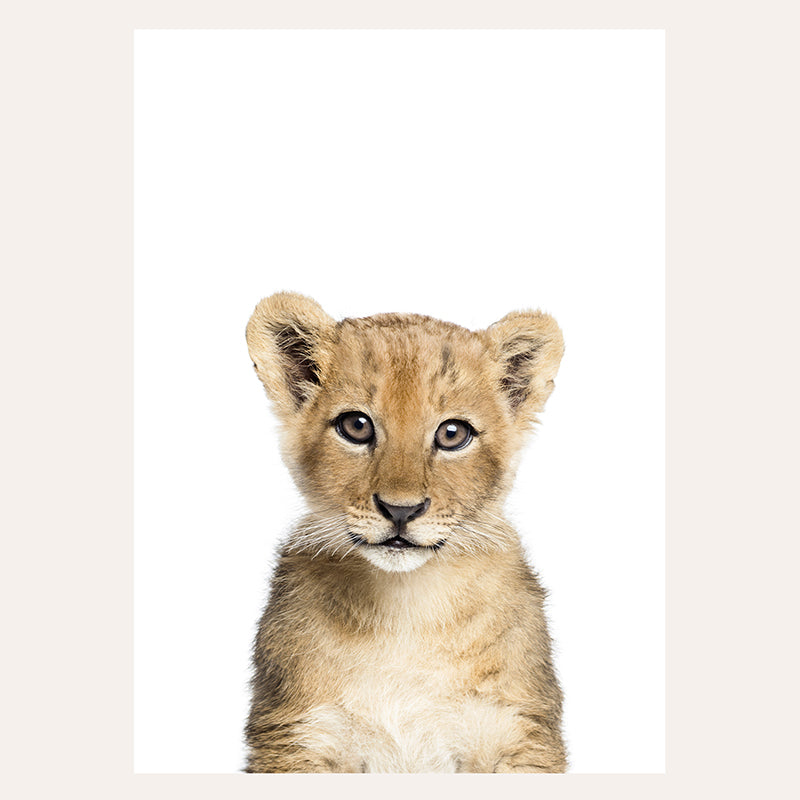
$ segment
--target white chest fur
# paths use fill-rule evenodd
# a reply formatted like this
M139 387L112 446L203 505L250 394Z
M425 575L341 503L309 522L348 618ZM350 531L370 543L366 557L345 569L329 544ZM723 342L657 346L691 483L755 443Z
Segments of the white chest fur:
M508 743L518 736L517 723L512 708L470 690L459 679L459 669L432 654L404 653L394 649L391 653L384 651L380 664L369 660L354 666L339 684L339 701L318 706L311 712L303 736L306 746L323 753L343 770L367 772L427 772L490 771L493 763Z

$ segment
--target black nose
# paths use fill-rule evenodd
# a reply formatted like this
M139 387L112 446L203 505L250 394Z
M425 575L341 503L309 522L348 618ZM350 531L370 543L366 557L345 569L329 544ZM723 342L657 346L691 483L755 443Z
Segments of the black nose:
M383 516L393 521L395 525L400 526L407 522L420 516L425 513L430 505L430 499L426 498L423 502L416 505L406 506L391 505L381 500L376 493L373 498L377 507Z

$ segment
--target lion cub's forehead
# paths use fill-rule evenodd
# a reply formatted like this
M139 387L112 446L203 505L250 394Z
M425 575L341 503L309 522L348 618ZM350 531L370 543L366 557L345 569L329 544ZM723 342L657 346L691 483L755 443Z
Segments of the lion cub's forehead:
M324 381L348 393L364 394L366 398L397 396L437 405L458 399L462 403L475 402L483 393L479 384L491 379L492 365L483 340L479 335L461 326L418 315L385 314L361 319L344 319L338 326L330 372Z

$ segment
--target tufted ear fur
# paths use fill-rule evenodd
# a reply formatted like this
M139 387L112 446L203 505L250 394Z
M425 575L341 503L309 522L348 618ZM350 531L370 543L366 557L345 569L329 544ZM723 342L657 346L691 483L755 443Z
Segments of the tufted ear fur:
M315 392L321 381L321 375L328 360L329 343L336 322L313 300L299 294L282 292L261 300L250 318L246 332L248 349L258 376L282 416L288 417L300 408Z
M563 338L560 328L552 317L540 311L516 311L509 314L489 327L484 333L494 356L501 366L501 386L507 397L512 412L517 416L533 420L536 413L542 410L555 385L554 381L564 350Z

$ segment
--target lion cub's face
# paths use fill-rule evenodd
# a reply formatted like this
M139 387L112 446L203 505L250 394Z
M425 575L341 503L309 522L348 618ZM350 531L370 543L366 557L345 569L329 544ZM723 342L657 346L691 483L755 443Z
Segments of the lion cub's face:
M496 515L513 476L514 457L526 431L549 395L563 350L560 332L552 318L538 312L511 314L485 331L472 332L458 326L418 315L394 314L334 322L313 300L283 292L261 301L248 324L247 339L255 367L284 424L284 457L317 520L295 537L294 546L344 555L356 553L386 571L407 571L420 566L434 556L501 547L507 542L508 531Z

